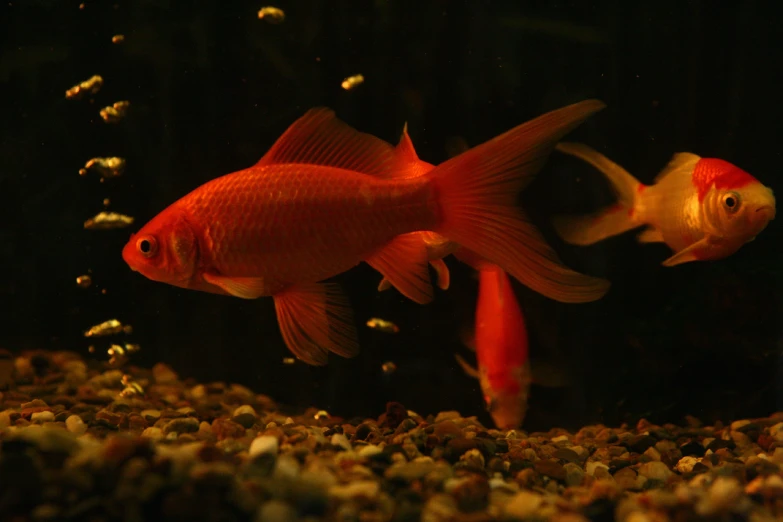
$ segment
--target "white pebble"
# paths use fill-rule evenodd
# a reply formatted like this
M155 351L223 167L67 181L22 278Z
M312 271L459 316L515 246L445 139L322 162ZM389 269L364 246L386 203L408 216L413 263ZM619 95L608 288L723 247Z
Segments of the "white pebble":
M506 505L505 508L505 513L515 518L525 518L534 514L544 501L542 495L525 490L517 492Z
M249 455L251 458L262 454L269 453L277 454L279 445L278 438L274 436L267 435L263 435L254 439L251 444L249 450Z
M752 421L746 419L744 420L738 420L731 423L730 427L731 431L735 431L742 427L743 427L750 424L751 422Z
M586 464L586 472L590 475L595 475L596 469L602 468L608 471L609 467L605 464L598 461L591 461Z
M329 488L329 495L336 498L344 500L348 500L352 498L361 497L372 499L376 498L380 491L378 481L362 481L354 482L344 485L334 485Z
M43 411L39 412L36 412L31 415L31 421L34 422L41 423L46 422L50 422L54 421L55 417L54 413L50 411Z
M155 440L159 440L163 439L163 433L161 429L156 427L148 427L142 432L141 436L149 438Z
M336 446L341 447L346 450L351 450L351 445L349 440L344 434L334 433L331 438L331 444Z
M361 447L357 453L361 457L366 458L377 454L382 453L382 449L375 445L368 445Z
M234 417L238 416L242 414L250 414L254 416L255 417L257 417L257 414L255 410L249 405L241 405L234 410L233 415Z
M638 470L639 475L652 479L665 481L673 474L663 462L657 461L651 461L653 462L648 462L641 465Z
M256 521L259 522L294 522L298 519L296 510L289 504L281 500L272 499L261 505L257 512Z
M676 471L683 474L686 473L690 473L693 469L693 468L701 459L691 456L687 456L680 459L675 466Z
M80 435L86 432L87 428L86 424L83 421L80 416L76 415L71 415L65 420L66 427L69 431L77 435Z
M739 506L739 502L744 494L743 489L738 480L733 477L720 476L715 479L710 488L707 495L696 507L696 512L701 515L710 515L716 513L735 509Z
M783 422L781 422L776 424L769 428L769 432L772 437L777 441L783 441Z

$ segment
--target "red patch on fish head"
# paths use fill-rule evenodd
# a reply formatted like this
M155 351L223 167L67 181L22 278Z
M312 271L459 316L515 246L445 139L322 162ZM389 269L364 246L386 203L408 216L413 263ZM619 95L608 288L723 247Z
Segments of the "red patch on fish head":
M149 279L186 288L194 274L198 258L198 247L195 233L182 212L175 208L171 207L162 212L148 223L137 234L132 234L130 240L123 248L122 257L131 269L140 273Z
M719 190L727 190L738 189L757 181L755 178L745 171L727 161L715 158L702 158L697 162L692 175L692 181L698 192L698 199L701 203L712 186Z

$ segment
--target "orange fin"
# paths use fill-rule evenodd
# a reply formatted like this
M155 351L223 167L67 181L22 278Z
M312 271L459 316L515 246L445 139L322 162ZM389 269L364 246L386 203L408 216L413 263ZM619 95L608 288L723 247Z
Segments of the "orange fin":
M349 302L337 284L333 283L313 283L294 286L273 296L279 325L284 341L294 355L307 364L321 366L327 363L329 351L344 357L349 358L358 354L359 349L352 311Z
M458 260L472 268L477 271L481 270L482 266L487 264L487 261L483 259L474 252L469 250L464 247L459 247L453 254Z
M392 177L395 159L395 153L392 145L372 135L358 131L335 116L334 110L322 107L310 110L291 125L255 166L291 163L319 165L345 169L386 178Z
M448 267L442 259L430 260L430 264L436 272L437 278L437 286L444 291L449 289L450 283L450 273ZM378 291L381 292L387 290L393 286L385 276L378 285Z
M466 374L470 377L480 379L478 370L467 363L459 354L455 354L455 358L460 366Z
M407 123L406 121L401 135L400 140L394 150L395 156L395 165L392 171L392 176L398 178L408 178L421 176L435 168L432 164L420 160L407 131Z
M397 236L381 249L365 260L370 265L379 272L396 288L405 296L420 304L426 304L433 300L434 293L429 276L428 267L428 259L426 246L422 239L414 232Z
M436 272L437 278L437 286L442 290L448 290L450 283L450 273L448 267L442 259L430 260L430 264Z
M489 262L497 265L534 291L560 302L579 303L594 301L605 295L611 285L608 281L579 273L565 266L537 228L516 205L518 195L532 180L545 163L556 143L591 115L605 107L600 100L585 100L550 112L516 127L439 165L428 174L438 195L441 212L441 222L434 231L471 250Z
M264 280L262 278L242 277L229 277L206 273L203 276L205 281L222 289L226 292L233 296L248 299L254 299L266 295L265 292Z
M405 122L399 142L395 149L395 153L399 156L404 158L412 162L420 160L407 131L407 122Z

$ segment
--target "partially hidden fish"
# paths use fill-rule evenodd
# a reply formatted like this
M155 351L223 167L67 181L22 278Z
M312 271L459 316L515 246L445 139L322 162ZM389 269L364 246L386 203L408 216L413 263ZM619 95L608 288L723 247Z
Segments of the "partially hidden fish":
M597 100L588 100L544 114L458 156L417 177L405 177L405 161L389 143L349 127L326 108L312 109L291 125L259 162L249 168L210 180L166 208L132 236L121 252L127 264L147 278L179 287L249 299L272 295L283 340L296 357L311 365L326 365L329 351L348 358L359 352L350 304L338 285L326 280L366 261L404 295L422 305L433 300L426 246L409 232L430 230L470 249L537 291L562 302L585 302L599 299L608 291L609 282L567 269L515 204L517 194L543 165L557 141L605 105Z
M554 388L562 387L570 384L570 378L566 371L542 361L535 363L530 359L528 331L523 311L516 297L509 277L500 267L482 260L472 253L463 249L461 261L468 263L478 271L479 287L473 328L463 333L463 343L476 354L476 367L471 366L461 355L455 353L455 358L466 374L479 380L486 407L498 429L517 429L522 425L527 411L531 384Z
M562 142L556 146L557 150L584 160L606 176L618 198L617 203L591 214L582 216L558 216L552 221L556 231L569 244L588 245L642 226L647 227L636 236L640 243L665 243L674 253L661 264L668 266L703 260L716 260L728 257L757 236L776 215L776 204L773 191L744 170L722 159L706 158L690 153L676 153L655 179L653 185L644 185L624 169L598 152L582 144Z
M496 265L482 262L478 267L479 277L479 291L475 315L475 347L477 368L472 367L457 354L456 358L467 374L478 379L488 412L499 429L515 429L520 427L527 411L528 397L532 377L528 357L528 338L526 325L522 311L516 299L509 279L506 273Z

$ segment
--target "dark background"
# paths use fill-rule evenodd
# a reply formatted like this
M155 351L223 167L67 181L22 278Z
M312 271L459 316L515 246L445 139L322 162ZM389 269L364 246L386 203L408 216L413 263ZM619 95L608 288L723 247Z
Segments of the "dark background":
M252 165L293 121L314 105L327 105L352 126L396 143L405 120L421 158L434 163L445 160L448 142L458 135L474 146L544 112L593 96L609 105L570 136L598 149L648 183L677 150L733 161L779 192L783 128L781 35L775 2L619 1L280 1L287 20L277 27L256 19L263 2L86 1L16 0L0 5L0 269L0 347L14 351L33 348L88 350L83 330L113 316L135 327L129 339L143 346L132 362L145 366L163 360L186 378L240 382L291 406L315 406L343 416L378 415L390 399L425 414L454 408L488 422L476 381L465 376L453 360L454 352L470 357L459 337L471 322L477 284L470 271L449 257L453 287L422 307L393 292L376 293L379 275L364 264L340 276L357 311L362 353L351 361L335 357L323 368L281 364L288 353L278 332L271 299L248 301L182 290L148 280L128 269L119 255L128 235L173 201L211 178ZM526 428L536 429L601 421L613 424L645 417L656 422L680 422L687 413L711 421L770 414L780 407L780 219L730 259L665 268L659 263L671 254L664 245L638 245L632 232L587 248L569 247L553 236L546 220L554 212L592 210L613 200L603 177L577 160L555 154L522 200L570 267L612 280L612 291L598 303L563 305L515 285L527 318L532 356L571 374L571 385L562 389L533 388ZM138 224L120 231L84 231L83 221L99 211L108 196L111 210L135 215ZM126 175L100 184L96 175L78 177L77 170L92 156L127 157ZM92 100L66 101L63 91L94 74L102 74L106 85ZM132 103L128 117L118 125L106 125L97 114L102 107L123 99ZM396 321L402 332L390 336L362 326L373 315ZM349 93L339 87L343 77L363 73L367 82ZM94 287L78 289L74 278L92 268ZM389 376L380 371L383 361L395 361L398 370ZM125 34L125 43L111 44L113 34Z

